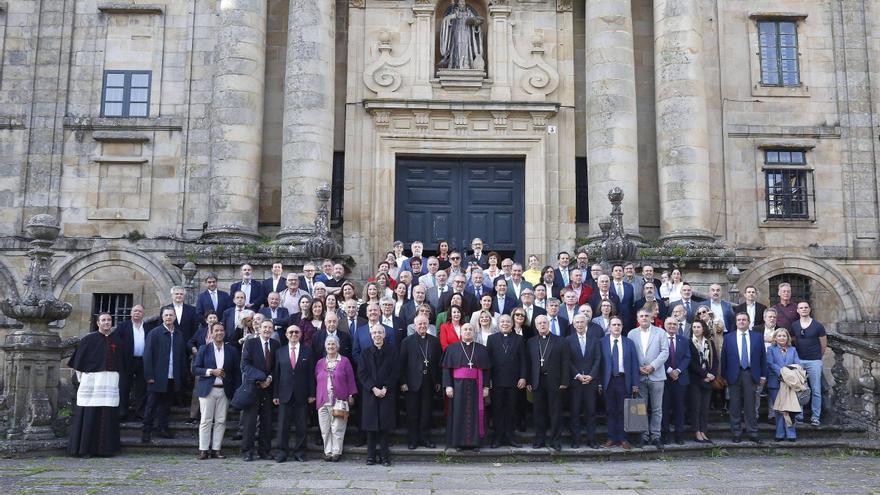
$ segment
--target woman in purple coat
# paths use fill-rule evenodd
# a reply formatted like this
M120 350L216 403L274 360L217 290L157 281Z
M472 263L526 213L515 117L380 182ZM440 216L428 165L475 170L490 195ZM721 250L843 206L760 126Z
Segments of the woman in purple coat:
M349 360L345 357L339 354L339 339L334 335L327 337L325 343L326 357L317 362L315 372L317 385L316 390L316 402L318 413L318 419L324 446L324 460L334 462L338 461L341 455L348 418L346 413L345 417L332 415L334 408L347 410L354 402L354 397L357 393L353 369Z

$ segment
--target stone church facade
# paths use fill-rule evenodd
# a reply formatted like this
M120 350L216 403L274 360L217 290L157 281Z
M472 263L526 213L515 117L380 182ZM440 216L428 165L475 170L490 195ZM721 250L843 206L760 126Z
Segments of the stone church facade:
M737 286L756 285L766 303L779 281L791 281L814 302L819 318L854 336L873 336L880 303L877 118L880 114L880 3L849 0L465 0L481 19L483 69L448 71L439 67L439 28L452 0L7 0L0 6L0 297L17 293L28 266L23 228L32 214L51 213L62 226L54 269L57 294L76 307L61 329L68 336L86 333L96 308L142 301L150 314L166 301L169 287L185 282L181 267L187 261L219 274L222 287L233 281L242 260L254 261L258 277L277 259L294 268L308 260L301 246L314 227L317 186L332 183L333 230L355 278L365 279L396 238L423 239L429 247L441 236L461 248L476 234L522 259L533 253L546 262L601 235L600 222L609 213L608 189L622 187L625 229L645 244L640 254L665 268L679 266L703 288L735 264L742 273Z

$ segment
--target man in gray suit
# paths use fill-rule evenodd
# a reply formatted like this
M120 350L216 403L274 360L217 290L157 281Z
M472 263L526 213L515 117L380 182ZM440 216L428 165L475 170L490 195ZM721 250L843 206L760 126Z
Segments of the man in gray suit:
M664 366L668 357L669 347L665 333L662 329L651 324L651 313L641 308L637 314L639 327L630 331L627 336L635 345L639 359L640 375L640 383L639 388L643 394L647 393L648 405L651 411L648 431L642 434L642 443L652 442L660 450L664 449L661 438L662 404L666 375Z
M435 314L444 310L440 308L440 299L444 292L451 290L447 283L448 277L446 271L442 270L438 270L435 274L436 280L436 286L428 288L426 298L429 303L435 310Z

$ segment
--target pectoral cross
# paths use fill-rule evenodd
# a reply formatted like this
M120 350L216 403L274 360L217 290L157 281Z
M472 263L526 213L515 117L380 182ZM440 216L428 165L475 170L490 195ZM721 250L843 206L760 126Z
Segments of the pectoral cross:
M473 368L473 363L469 361L468 364L468 368L471 369Z
M426 368L429 364L429 360L427 358L423 361Z
M543 367L545 362L545 359L544 358L540 358L540 366Z

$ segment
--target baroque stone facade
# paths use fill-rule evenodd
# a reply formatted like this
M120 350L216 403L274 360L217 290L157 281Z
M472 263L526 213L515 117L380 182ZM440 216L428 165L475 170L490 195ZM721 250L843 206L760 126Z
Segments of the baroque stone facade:
M294 268L307 259L303 245L313 229L317 186L333 181L335 159L343 162L341 221L333 230L353 264L354 278L365 278L395 239L395 165L398 157L517 157L524 165L524 252L552 262L555 253L599 236L610 188L622 188L625 231L651 245L640 253L667 266L680 265L701 289L735 263L743 274L737 286L757 285L766 303L771 279L787 274L808 277L819 318L858 336L878 332L870 321L880 318L880 270L876 122L880 113L880 29L871 21L880 15L876 2L799 0L466 0L483 19L485 71L438 71L438 25L451 0L188 0L184 1L7 0L0 7L0 298L20 293L28 264L23 227L35 213L57 216L62 227L53 269L56 294L75 306L62 328L64 336L80 335L89 329L94 293L129 294L153 313L183 278L180 268L189 259L218 274L225 287L236 277L238 263L254 258L258 277L276 257ZM773 218L767 187L767 150L803 151L809 213L799 218ZM760 22L770 20L795 25L798 85L762 85ZM109 94L107 74L149 73L146 92L129 85ZM715 243L724 256L680 259L695 244ZM586 188L590 214L578 219L577 187ZM117 95L131 116L109 116ZM577 181L579 158L585 159L587 186Z

